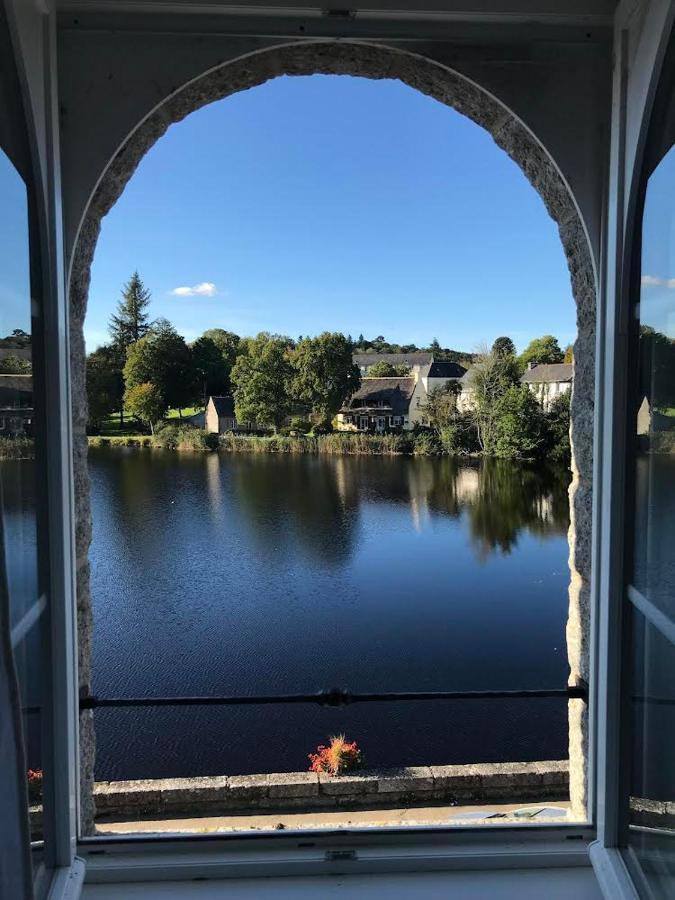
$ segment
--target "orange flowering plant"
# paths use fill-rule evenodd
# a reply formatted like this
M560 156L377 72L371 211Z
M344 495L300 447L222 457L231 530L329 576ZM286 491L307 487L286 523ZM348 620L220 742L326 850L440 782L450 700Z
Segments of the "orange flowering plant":
M29 799L29 802L34 803L40 802L42 795L42 791L43 773L42 769L28 769L27 775Z
M331 736L329 746L319 745L316 753L309 753L310 771L329 774L335 776L355 770L362 764L362 754L356 743L347 741L344 734L336 736Z

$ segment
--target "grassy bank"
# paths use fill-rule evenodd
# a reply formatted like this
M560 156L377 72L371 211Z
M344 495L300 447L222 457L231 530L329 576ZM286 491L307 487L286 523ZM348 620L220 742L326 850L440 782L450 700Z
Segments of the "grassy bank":
M219 450L230 453L266 454L270 453L344 455L436 455L440 450L429 434L386 434L334 433L326 435L275 435L265 436L228 433L219 437L197 428L168 426L162 429L155 435L97 436L89 438L89 446L147 447L161 449L201 451L210 450Z

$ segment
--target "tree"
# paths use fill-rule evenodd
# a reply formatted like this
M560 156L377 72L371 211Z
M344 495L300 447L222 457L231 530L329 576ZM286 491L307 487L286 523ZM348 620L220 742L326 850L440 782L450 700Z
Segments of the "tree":
M545 415L545 420L547 436L547 445L546 450L548 458L557 462L563 462L569 464L571 457L570 432L570 408L571 392L567 391L553 398Z
M180 416L182 408L196 401L199 395L199 386L193 365L192 355L184 340L167 320L159 319L147 334L128 348L127 359L124 369L124 380L127 391L132 387L140 384L151 383L158 389L169 408L177 408Z
M223 395L228 393L230 368L221 350L211 338L203 336L191 344L192 363L195 374L201 389L205 406L209 395Z
M147 334L151 327L148 319L147 308L150 302L150 293L145 287L136 270L122 289L122 299L118 304L116 313L110 318L109 329L112 345L124 350Z
M540 338L533 339L519 358L522 369L526 369L530 363L537 364L546 364L559 363L563 361L564 355L555 337L551 335L545 335Z
M515 356L516 350L514 343L508 336L501 336L496 338L492 346L492 352L502 356Z
M99 426L103 418L115 410L120 410L123 404L124 381L118 353L116 349L108 345L103 345L88 355L86 362L86 378L89 424Z
M294 398L311 406L315 422L318 426L328 426L346 399L358 389L361 381L359 369L352 361L353 345L342 333L325 332L314 338L305 338L300 342L292 353L291 360L294 372L292 383L292 392Z
M446 427L452 423L457 411L457 397L460 392L460 385L455 381L449 381L444 385L434 388L429 392L426 402L422 408L424 415L430 426L440 437Z
M128 387L125 393L125 403L129 412L144 424L150 427L151 433L154 434L155 424L166 414L167 406L161 391L153 383L145 382Z
M526 385L511 384L498 400L496 406L497 415L495 425L492 451L495 456L507 458L534 458L542 448L544 437L544 427L542 411L534 396Z
M574 362L574 349L573 344L568 344L565 349L564 356L564 362L569 364Z
M368 377L405 377L410 375L410 368L405 365L399 365L395 366L385 361L378 361L368 369Z
M236 334L221 328L214 328L206 330L201 337L211 340L219 349L228 368L228 374L231 369L239 352L241 352L241 338Z
M15 355L9 355L0 360L0 374L10 374L29 375L32 371L32 365L31 361Z
M477 432L478 441L482 450L489 455L495 454L497 435L497 426L499 415L499 402L508 389L518 383L519 370L516 360L512 357L503 357L491 351L484 350L478 356L477 362L471 372L470 386L472 393L471 413Z
M436 338L434 338L431 343L429 349L432 354L438 354L441 352L441 348L440 344Z
M249 422L264 427L270 425L278 429L288 414L291 405L289 391L290 382L294 373L289 357L292 344L291 339L263 332L246 342L246 350L237 357L230 376L233 387L236 418L241 422Z

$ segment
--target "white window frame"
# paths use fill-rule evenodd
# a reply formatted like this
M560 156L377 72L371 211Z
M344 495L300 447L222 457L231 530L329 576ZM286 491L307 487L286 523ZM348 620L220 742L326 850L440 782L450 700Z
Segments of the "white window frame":
M616 753L619 737L619 671L623 577L620 536L623 531L623 485L625 406L622 395L625 348L621 333L627 305L623 266L625 239L637 159L645 125L643 114L653 94L659 59L674 16L673 4L659 0L650 4L637 51L632 48L630 80L626 11L620 8L615 47L616 71L613 89L612 138L605 260L599 279L594 475L592 609L590 708L589 765L590 817L597 826L597 840L591 848L591 860L608 897L636 896L619 848L619 789ZM168 838L88 838L76 847L86 860L89 879L114 881L201 877L421 870L425 868L578 866L586 862L587 844L596 834L593 824L467 828L349 829L337 835L331 830L264 835ZM55 799L59 814L54 823L54 891L71 889L82 877L83 865L76 860L75 825L77 812L78 752L72 465L66 300L61 231L54 17L46 14L43 30L47 111L45 146L31 133L36 157L45 160L41 232L45 260L44 281L45 330L52 335L47 347L50 431L48 454L52 618L54 646L54 721Z

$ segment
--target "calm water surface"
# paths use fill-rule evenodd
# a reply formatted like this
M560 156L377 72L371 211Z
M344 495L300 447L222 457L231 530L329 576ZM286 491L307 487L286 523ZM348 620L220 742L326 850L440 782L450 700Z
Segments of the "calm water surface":
M101 696L306 693L337 686L357 691L393 691L558 688L566 684L568 472L536 470L510 462L485 463L403 458L192 454L126 449L90 451L94 536L91 552L94 611L94 691ZM567 754L567 701L540 699L503 701L440 701L361 704L336 711L301 705L225 708L99 710L96 714L97 779L156 777L297 770L307 768L307 754L331 734L344 731L361 745L369 764L386 766L564 758Z

